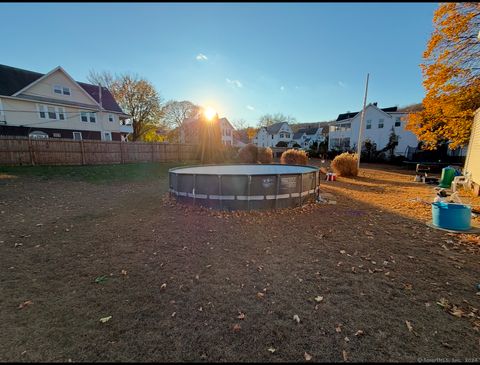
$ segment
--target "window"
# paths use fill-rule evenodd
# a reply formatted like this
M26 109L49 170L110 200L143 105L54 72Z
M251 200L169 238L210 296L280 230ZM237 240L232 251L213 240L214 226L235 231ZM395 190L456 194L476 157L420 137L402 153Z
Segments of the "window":
M58 110L58 116L60 120L65 120L65 111L63 107L59 107Z
M54 85L53 90L55 94L66 95L71 95L71 91L69 87L67 87L60 85Z
M401 125L401 119L400 117L396 117L395 120L395 127L400 127Z
M73 132L73 140L78 140L78 141L82 140L82 133L80 132Z
M334 148L349 148L350 146L350 138L332 138L331 142L331 146Z
M40 118L45 119L46 117L46 106L44 105L39 105L39 114Z
M111 132L104 132L104 141L112 141L112 137Z
M280 133L280 138L284 138L284 133Z
M113 114L109 114L108 117L109 122L114 122L114 115Z
M379 119L378 126L379 130L380 129L384 127L384 119Z
M53 133L53 137L57 138L61 138L61 134L59 133Z
M367 120L366 123L366 129L371 129L371 123L372 121L371 120Z
M51 106L50 106L47 107L49 120L50 119L57 119L56 114L55 107Z
M83 122L87 122L90 121L91 123L95 123L96 121L96 113L92 112L82 112L80 113L81 117L81 121Z

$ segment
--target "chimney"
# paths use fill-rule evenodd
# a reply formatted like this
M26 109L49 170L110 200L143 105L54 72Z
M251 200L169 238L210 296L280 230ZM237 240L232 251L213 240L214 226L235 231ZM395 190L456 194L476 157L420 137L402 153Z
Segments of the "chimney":
M99 82L98 88L99 86L99 103L101 107L102 108L103 108L102 103L102 87L100 83Z

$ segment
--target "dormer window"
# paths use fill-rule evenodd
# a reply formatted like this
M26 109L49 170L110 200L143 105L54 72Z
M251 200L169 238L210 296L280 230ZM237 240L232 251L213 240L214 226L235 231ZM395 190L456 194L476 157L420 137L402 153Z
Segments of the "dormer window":
M59 85L54 85L54 86L53 90L55 94L66 95L71 95L71 91L69 87L67 87Z
M114 122L114 115L113 114L109 114L108 117L109 122Z

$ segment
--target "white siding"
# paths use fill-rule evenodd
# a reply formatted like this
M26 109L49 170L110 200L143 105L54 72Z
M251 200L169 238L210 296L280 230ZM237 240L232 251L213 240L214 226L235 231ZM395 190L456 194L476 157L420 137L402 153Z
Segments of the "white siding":
M380 110L373 105L369 105L366 109L365 118L365 122L363 134L363 141L369 139L377 145L377 150L383 149L388 143L392 127L393 127L399 143L395 150L395 155L404 155L408 146L415 147L418 145L418 139L413 133L405 129L406 120L401 120L400 127L395 127L396 118L404 118L409 114L396 112L386 113ZM350 123L351 126L349 130L332 131L332 128L329 133L329 149L333 149L333 143L336 138L350 138L349 148L356 148L358 139L361 113L358 113L355 117L335 123L335 125ZM369 119L371 122L371 128L367 130L367 126ZM383 128L378 127L383 119Z
M480 108L476 112L473 124L472 129L465 166L465 170L471 173L471 177L473 182L480 185Z

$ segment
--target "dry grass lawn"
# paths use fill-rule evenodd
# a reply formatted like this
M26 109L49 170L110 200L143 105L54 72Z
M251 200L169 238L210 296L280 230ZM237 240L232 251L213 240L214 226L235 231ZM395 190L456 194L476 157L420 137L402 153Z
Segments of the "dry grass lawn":
M166 198L167 183L166 166L149 170L138 178L124 178L124 172L100 179L85 175L72 168L65 174L22 168L4 169L0 184L0 324L0 361L315 361L416 361L420 359L480 359L480 297L476 286L480 281L480 236L454 235L427 227L425 223L430 217L430 207L414 199L433 200L433 187L413 182L413 172L372 165L364 165L358 178L340 178L335 182L322 182L320 189L338 204L319 204L277 212L225 213L178 206ZM462 193L464 201L480 204L480 200Z

